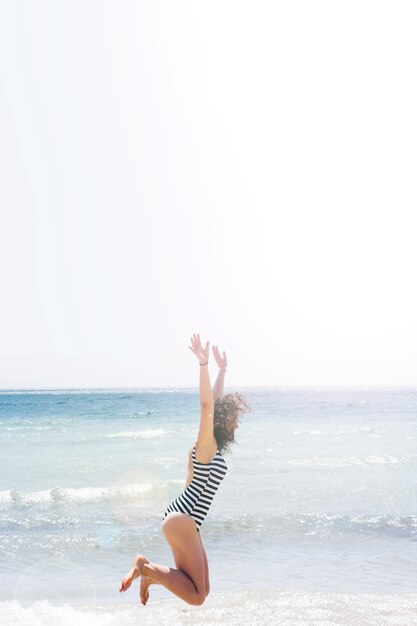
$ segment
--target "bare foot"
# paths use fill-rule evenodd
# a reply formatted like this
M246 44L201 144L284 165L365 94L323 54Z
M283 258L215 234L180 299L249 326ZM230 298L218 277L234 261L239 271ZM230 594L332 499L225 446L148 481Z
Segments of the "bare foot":
M145 606L149 598L149 592L148 588L152 582L150 578L146 576L142 576L141 578L140 589L140 599L142 604Z
M118 592L124 592L130 587L133 580L142 575L142 571L143 565L149 562L145 557L141 555L137 555L135 558L132 569L129 572L126 577L122 580L121 585Z

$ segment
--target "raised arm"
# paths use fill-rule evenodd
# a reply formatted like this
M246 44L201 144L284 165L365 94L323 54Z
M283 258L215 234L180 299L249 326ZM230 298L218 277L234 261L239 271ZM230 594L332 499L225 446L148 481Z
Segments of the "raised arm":
M203 457L211 453L213 449L213 444L215 444L213 419L214 409L214 401L211 386L208 368L209 354L209 343L207 340L205 349L202 347L199 335L194 334L191 340L191 346L188 347L198 358L200 366L199 380L200 398L200 406L201 410L198 437L196 446L200 451ZM203 458L199 458L201 462L206 462Z
M212 349L214 357L219 368L219 370L215 384L213 390L213 394L214 400L216 400L224 395L224 383L225 373L227 369L227 359L226 354L223 350L223 357L221 356L217 346L213 345Z

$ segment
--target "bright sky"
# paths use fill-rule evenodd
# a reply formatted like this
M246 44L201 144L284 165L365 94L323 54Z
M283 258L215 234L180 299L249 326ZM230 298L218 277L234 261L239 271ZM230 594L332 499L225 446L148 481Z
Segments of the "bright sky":
M0 202L2 223L0 233L0 387L195 386L199 368L187 346L194 331L225 349L229 358L228 385L415 385L417 360L416 234L417 92L415 77L417 7L413 1L235 1L27 1L17 0L0 4Z

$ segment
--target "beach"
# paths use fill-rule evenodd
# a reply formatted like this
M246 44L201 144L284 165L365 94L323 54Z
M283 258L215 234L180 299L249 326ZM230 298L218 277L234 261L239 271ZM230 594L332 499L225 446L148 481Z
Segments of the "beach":
M243 417L237 433L237 443L225 457L229 470L201 530L210 566L211 592L203 607L190 607L159 586L152 586L147 607L138 603L138 583L122 595L117 590L137 551L156 562L173 566L172 556L160 530L164 508L184 488L188 451L196 439L199 412L198 394L196 389L0 391L0 624L134 624L244 624L392 624L408 626L417 623L415 580L417 521L417 492L416 488L417 390L408 388L247 388L240 390L252 403L252 412Z

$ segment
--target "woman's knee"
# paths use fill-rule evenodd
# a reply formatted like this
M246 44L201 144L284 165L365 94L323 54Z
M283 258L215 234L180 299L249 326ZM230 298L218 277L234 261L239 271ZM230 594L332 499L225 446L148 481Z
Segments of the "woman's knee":
M196 606L200 606L204 603L206 599L206 595L204 591L203 593L197 593L197 594L193 600L189 602L191 604Z

